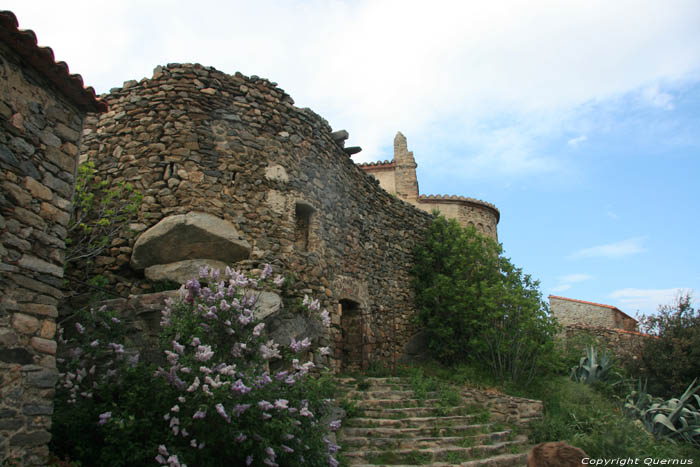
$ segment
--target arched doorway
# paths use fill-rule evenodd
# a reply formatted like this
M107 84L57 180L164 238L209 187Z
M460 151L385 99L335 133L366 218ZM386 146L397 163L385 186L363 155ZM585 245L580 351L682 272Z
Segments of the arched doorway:
M363 369L364 359L363 325L360 304L347 298L340 301L342 341L341 347L342 351L341 369L345 371L354 371Z

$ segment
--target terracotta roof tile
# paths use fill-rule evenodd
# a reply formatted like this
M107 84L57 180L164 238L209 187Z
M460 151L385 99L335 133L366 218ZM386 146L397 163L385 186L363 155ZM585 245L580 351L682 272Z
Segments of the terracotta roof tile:
M96 97L93 87L84 87L83 80L79 74L70 74L68 66L65 62L56 62L51 48L37 46L37 37L33 31L19 29L17 19L11 11L0 11L0 40L17 53L21 58L38 71L50 81L75 105L82 110L92 112L103 112L107 110L107 104Z

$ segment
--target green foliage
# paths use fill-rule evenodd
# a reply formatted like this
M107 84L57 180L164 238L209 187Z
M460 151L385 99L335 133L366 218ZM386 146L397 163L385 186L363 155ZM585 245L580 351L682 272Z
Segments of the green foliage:
M570 380L586 384L592 384L609 381L614 377L612 360L607 353L599 353L594 346L589 346L586 350L586 356L582 357L578 365L571 368Z
M686 390L680 398L674 398L664 401L648 394L646 390L646 383L642 388L641 379L639 383L639 389L629 394L625 401L625 410L631 415L641 420L646 428L657 439L680 440L688 442L700 447L700 396L694 394L700 390L700 385L696 385L697 377Z
M656 440L647 431L642 423L626 416L620 406L618 401L612 400L590 386L571 381L567 378L556 378L540 381L523 395L543 401L545 411L544 418L531 424L530 441L534 444L542 442L564 440L582 449L592 458L621 458L641 456L659 458L692 458L696 462L700 461L700 450L694 448L690 445L676 445L665 440Z
M515 381L530 381L537 372L553 365L554 339L557 327L539 290L539 283L514 266L502 253L501 247L491 239L479 235L473 227L463 228L454 221L439 217L433 222L425 242L415 250L416 263L413 271L418 323L426 331L431 352L439 361L449 364L464 361L484 362L495 375Z
M73 275L79 274L81 280L87 281L92 275L92 261L96 257L106 253L116 235L126 227L128 223L135 219L144 196L129 183L123 182L112 184L98 176L95 171L94 163L87 162L80 165L77 172L74 210L68 228L66 264Z
M700 312L692 307L691 298L688 294L677 298L671 305L660 306L656 315L641 316L640 321L642 331L655 336L644 340L641 347L640 357L631 368L631 372L648 379L650 392L664 398L668 398L683 392L690 382L700 374Z

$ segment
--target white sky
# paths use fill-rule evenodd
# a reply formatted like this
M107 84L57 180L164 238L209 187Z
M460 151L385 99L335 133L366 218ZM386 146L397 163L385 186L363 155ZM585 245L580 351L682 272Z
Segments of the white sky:
M643 225L579 239L571 223L539 236L526 246L542 253L530 258L516 241L525 225L519 212L552 200L548 210L564 212L571 207L555 203L568 194L580 201L603 186L593 187L594 175L604 168L603 153L621 164L610 170L634 173L633 158L648 160L645 146L663 153L662 142L686 149L700 147L695 125L700 104L689 102L687 90L700 83L700 0L617 0L405 1L392 0L340 1L109 1L6 0L1 8L14 11L22 28L34 30L40 40L101 94L130 80L151 76L153 67L171 62L196 62L232 74L258 75L278 83L302 107L309 107L327 120L335 130L346 129L350 134L349 145L363 146L355 161L390 159L394 134L402 130L417 158L422 192L473 196L497 203L503 215L499 228L507 250L529 263L520 265L540 278L550 291L566 290L578 299L616 304L628 301L644 311L653 310L652 301L670 291L700 283L700 272L684 281L679 277L664 283L657 277L634 276L633 270L605 278L606 265L581 271L584 261L634 259L652 255L660 242L694 247L692 236L666 238ZM632 202L621 198L640 199L645 193L636 191L639 180L618 180L620 191L595 209L608 221L622 226ZM648 120L645 114L663 111L665 120ZM650 166L650 170L663 173L672 166ZM639 153L628 154L618 148L632 148ZM561 242L561 251L557 257L551 252ZM546 199L541 192L546 185L551 191ZM684 157L666 152L666 159ZM577 185L585 192L570 193ZM596 146L605 137L607 146Z

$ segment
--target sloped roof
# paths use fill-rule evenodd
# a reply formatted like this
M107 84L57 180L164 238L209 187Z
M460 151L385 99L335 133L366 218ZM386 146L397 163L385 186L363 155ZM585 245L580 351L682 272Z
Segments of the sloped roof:
M81 110L91 112L105 112L108 108L106 103L98 99L93 88L84 86L82 77L78 74L70 74L68 65L64 62L56 62L51 48L38 46L36 34L32 31L19 29L17 19L11 11L0 11L0 40L13 50L29 65L38 71L59 89L62 94Z
M637 320L628 315L622 311L618 308L610 305L574 299L558 296L549 295L548 299L552 299L552 298L585 304L597 306L607 308L614 310L631 319L637 322Z

